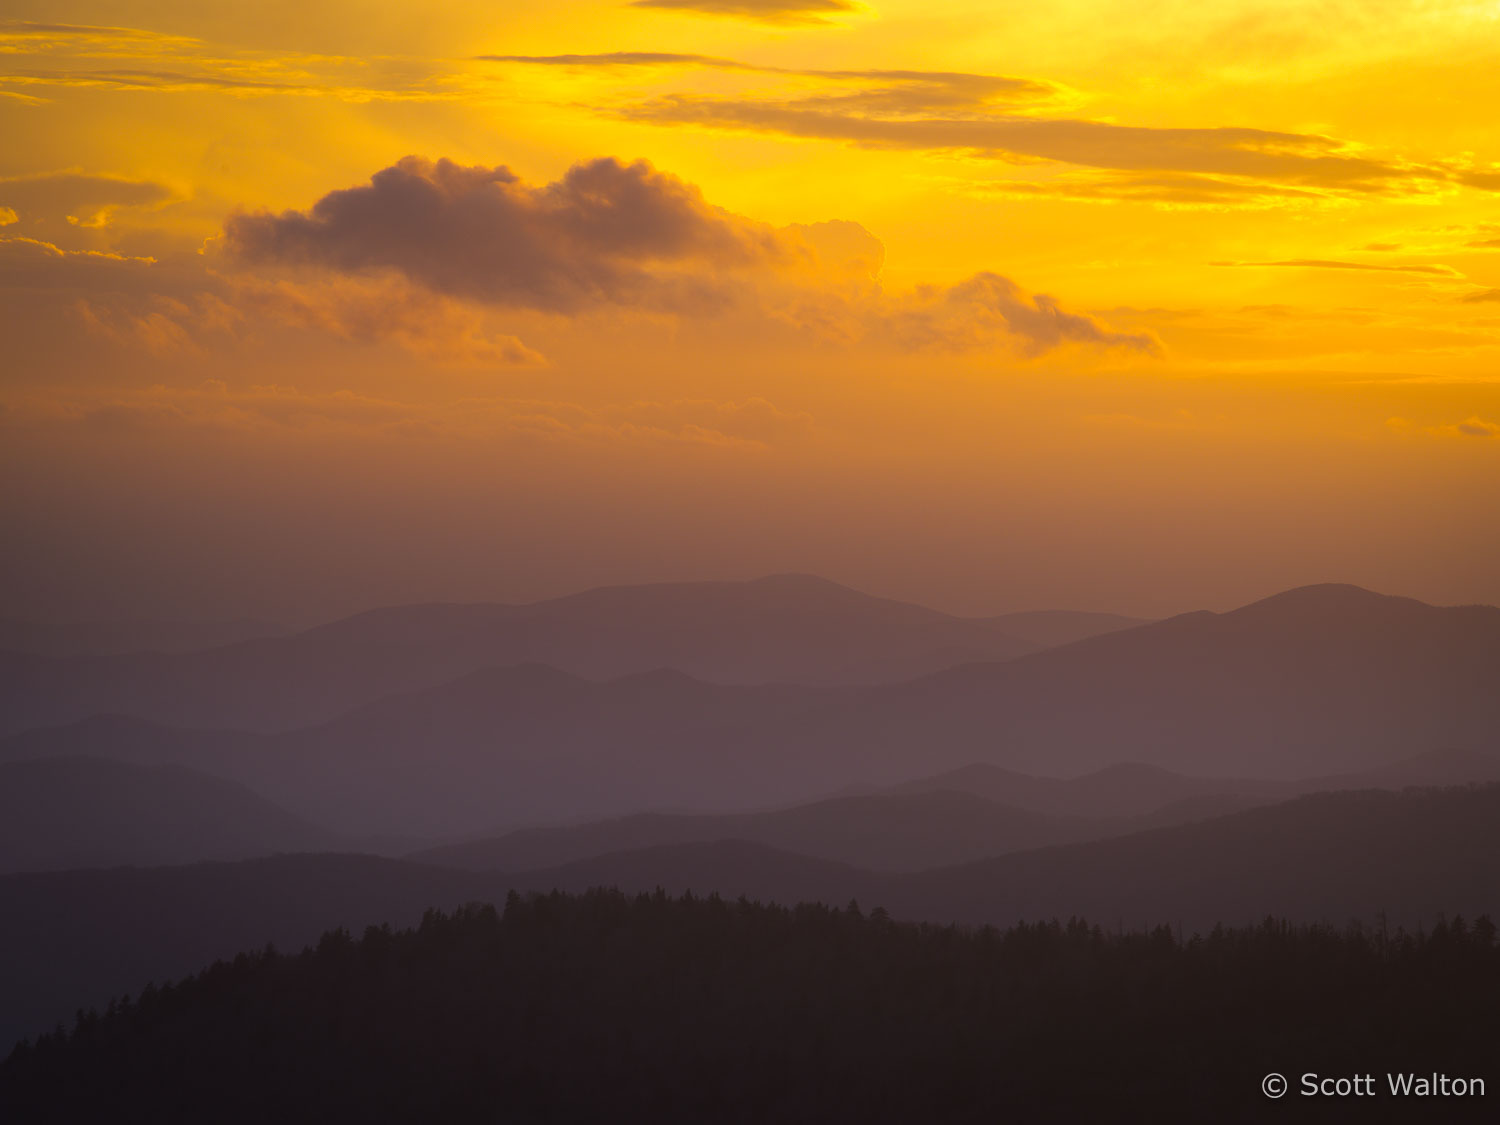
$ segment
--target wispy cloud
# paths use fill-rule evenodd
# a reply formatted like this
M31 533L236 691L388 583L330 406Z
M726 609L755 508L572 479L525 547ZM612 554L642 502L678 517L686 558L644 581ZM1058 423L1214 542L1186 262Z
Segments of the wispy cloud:
M108 89L166 93L215 92L244 97L287 95L335 98L355 102L383 100L450 100L467 95L460 78L445 64L415 60L374 60L358 57L217 47L195 38L130 27L8 21L0 23L0 58L12 59L0 68L0 95L35 102L46 100L24 91L54 89Z
M773 24L823 24L831 22L828 17L847 14L858 11L858 6L848 0L631 0L632 7L733 17Z
M1041 179L1010 179L954 182L958 189L972 194L1004 198L1043 198L1102 204L1145 203L1170 208L1232 208L1277 207L1295 203L1314 203L1326 201L1327 196L1318 190L1253 180L1239 180L1218 176L1188 173L1145 173L1117 172L1102 174L1063 174Z
M1325 135L1240 126L1160 127L1055 115L1082 100L1073 90L1035 78L918 70L823 70L768 67L717 56L644 51L585 54L488 56L492 62L619 71L623 68L708 69L785 77L787 89L716 95L672 91L607 107L602 111L630 121L669 126L752 132L846 143L864 147L959 154L1004 162L1094 169L1100 174L1089 178L1068 174L1010 179L990 188L1007 194L1115 201L1132 199L1189 205L1268 206L1387 195L1427 194L1462 187L1500 191L1500 170L1456 161L1424 162L1374 154L1353 143Z
M1464 275L1452 267L1436 264L1391 264L1367 263L1326 259L1289 259L1269 261L1215 261L1208 264L1215 266L1263 268L1278 267L1350 270L1408 273L1448 278L1461 279Z
M966 72L911 69L838 69L792 68L753 64L720 56L659 52L626 51L588 54L476 56L476 61L533 66L604 70L670 68L693 68L818 80L831 86L834 92L800 96L795 104L806 107L823 106L885 114L907 114L945 109L977 110L993 104L1048 101L1074 96L1065 87L1031 78Z

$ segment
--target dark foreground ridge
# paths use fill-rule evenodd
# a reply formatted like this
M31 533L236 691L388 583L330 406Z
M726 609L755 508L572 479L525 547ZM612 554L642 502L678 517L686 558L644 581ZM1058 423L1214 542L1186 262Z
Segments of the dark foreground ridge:
M297 956L258 951L80 1018L74 1029L18 1048L0 1068L0 1119L16 1122L866 1122L1391 1120L1484 1120L1500 1090L1492 1000L1500 988L1500 952L1490 920L1440 922L1422 935L1292 926L1277 922L1183 939L1169 930L1113 935L1079 921L974 929L892 923L881 910L776 907L718 899L595 892L508 898L501 912L486 905L427 915L415 930L368 929L359 941L338 930ZM1488 1096L1395 1097L1385 1089L1387 1072L1487 1079ZM1300 1076L1373 1074L1375 1093L1353 1101L1301 1096ZM1260 1089L1267 1073L1290 1075L1292 1091L1273 1106Z

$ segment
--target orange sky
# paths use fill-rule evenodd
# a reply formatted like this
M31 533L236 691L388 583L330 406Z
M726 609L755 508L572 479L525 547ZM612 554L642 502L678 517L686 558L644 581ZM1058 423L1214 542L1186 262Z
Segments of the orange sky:
M823 0L191 4L181 0L8 1L0 30L0 307L6 346L0 397L1 613L43 617L260 615L300 622L396 600L537 598L599 583L805 571L965 613L1056 606L1152 613L1227 606L1295 584L1336 579L1442 602L1500 600L1500 74L1500 4L1437 1L992 4Z

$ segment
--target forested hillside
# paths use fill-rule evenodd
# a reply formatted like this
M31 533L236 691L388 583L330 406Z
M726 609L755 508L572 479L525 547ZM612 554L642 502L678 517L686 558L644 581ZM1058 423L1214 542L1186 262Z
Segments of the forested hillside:
M303 953L249 952L178 984L151 989L16 1051L0 1069L0 1118L30 1122L530 1122L559 1121L743 1122L1268 1121L1261 1079L1272 1071L1293 1076L1293 1094L1274 1107L1275 1120L1333 1120L1340 1107L1296 1093L1301 1073L1380 1075L1382 1090L1359 1107L1359 1121L1464 1120L1485 1098L1396 1099L1382 1089L1385 1071L1490 1078L1500 1038L1490 1002L1500 988L1500 953L1491 921L1452 919L1419 934L1295 927L1275 921L1183 940L1168 929L1113 935L1079 920L976 929L895 924L879 910L764 906L723 900L598 892L509 898L504 906L429 913L415 930L368 929L359 940L337 930Z

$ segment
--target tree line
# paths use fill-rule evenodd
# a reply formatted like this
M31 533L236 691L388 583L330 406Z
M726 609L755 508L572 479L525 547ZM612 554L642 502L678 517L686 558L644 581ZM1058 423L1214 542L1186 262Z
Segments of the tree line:
M298 954L264 948L78 1016L75 1025L18 1045L0 1068L0 1120L19 1122L894 1122L1339 1120L1339 1106L1291 1097L1269 1104L1259 1086L1264 1074L1420 1071L1500 1079L1495 1003L1500 997L1500 945L1490 918L1444 920L1420 932L1265 923L1184 936L1170 927L1119 934L1079 919L976 928L896 923L878 908L768 905L741 900L600 891L508 897L505 903L429 913L413 930L332 931ZM1460 1120L1484 1107L1415 1105L1389 1098L1357 1108L1362 1120Z

